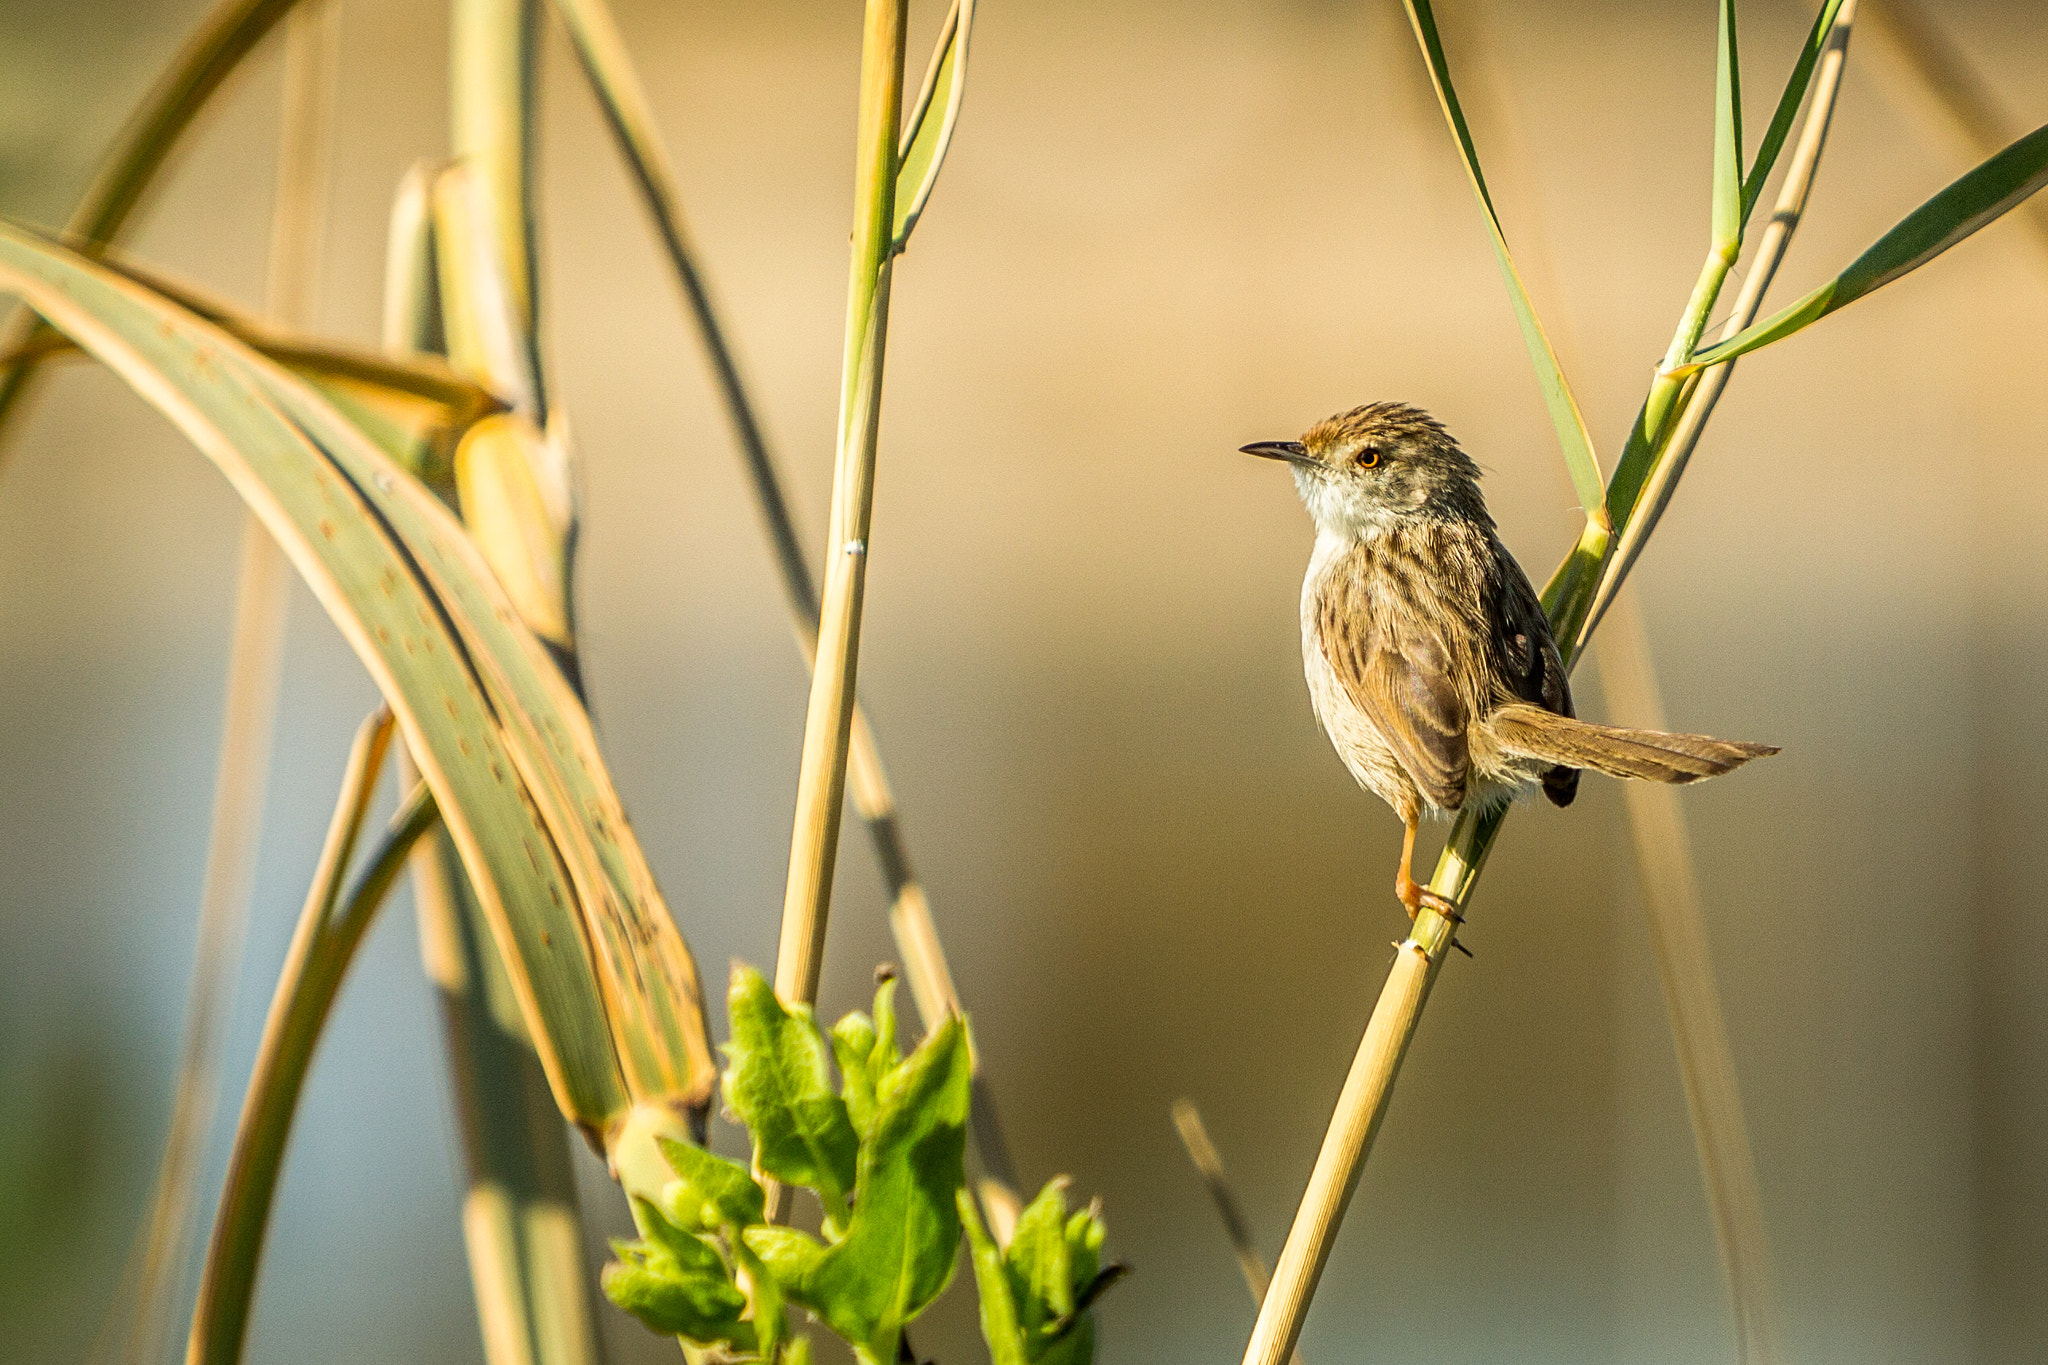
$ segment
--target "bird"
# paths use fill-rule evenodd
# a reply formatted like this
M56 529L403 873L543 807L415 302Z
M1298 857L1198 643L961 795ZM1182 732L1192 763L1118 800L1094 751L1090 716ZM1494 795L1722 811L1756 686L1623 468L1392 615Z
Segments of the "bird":
M1679 785L1726 773L1752 759L1780 752L1775 746L1596 724L1576 718L1566 669L1535 590L1500 538L1480 490L1480 468L1436 418L1403 402L1377 402L1340 413L1312 426L1300 440L1256 442L1241 452L1286 462L1317 531L1299 605L1304 665L1313 711L1355 781L1391 806L1406 828L1394 890L1412 919L1424 904L1455 919L1456 906L1413 880L1412 864L1418 827L1424 815L1493 808L1540 790L1559 808L1572 803L1582 769Z

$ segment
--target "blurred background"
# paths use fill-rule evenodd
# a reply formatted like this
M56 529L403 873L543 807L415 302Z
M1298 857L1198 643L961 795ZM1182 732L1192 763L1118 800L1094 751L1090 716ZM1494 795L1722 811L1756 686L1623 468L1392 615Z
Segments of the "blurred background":
M1394 0L987 0L953 159L897 280L861 682L1024 1175L1105 1198L1113 1251L1138 1271L1100 1309L1103 1362L1235 1361L1254 1309L1167 1116L1176 1095L1200 1104L1269 1257L1277 1250L1404 918L1387 892L1400 826L1346 776L1315 727L1300 676L1296 599L1311 528L1282 473L1234 452L1368 399L1404 398L1437 413L1482 463L1505 538L1540 582L1575 534L1576 510L1472 201ZM2048 414L2048 252L2010 219L1898 286L1743 364L1636 582L1675 727L1782 744L1784 755L1685 795L1796 1362L2020 1362L2048 1348ZM10 1360L76 1361L108 1312L162 1138L190 974L241 509L214 469L110 376L73 364L45 386L13 439L0 489L0 1325ZM1302 1340L1309 1361L1726 1362L1732 1334L1616 785L1589 779L1576 806L1515 815L1422 1028ZM584 453L580 608L595 711L640 837L714 987L731 959L773 961L806 688L757 520L674 286L564 46L546 56L544 302L556 381ZM1462 0L1444 21L1507 228L1610 459L1684 300L1706 239L1714 5ZM859 17L853 1L619 0L723 307L812 534L822 538L840 357ZM481 1360L458 1227L460 1158L408 901L385 913L344 992L303 1103L270 1240L249 1356L257 1362ZM3 0L0 31L0 213L58 224L125 113L205 8L194 0ZM320 329L374 342L386 204L407 165L445 150L445 18L409 0L349 0ZM294 599L282 723L208 1187L370 683L308 595ZM261 298L281 67L273 38L195 130L129 244L133 254L255 306ZM1855 47L1831 145L1777 301L1828 276L1966 163ZM2048 115L2048 12L2032 0L1953 0L1938 16L2023 128ZM861 1006L889 943L881 882L856 829L842 857L821 1013ZM1811 8L1754 0L1742 13L1752 130L1762 129ZM915 1336L942 1365L984 1358L963 1288ZM615 1361L673 1361L674 1348L603 1308ZM617 1192L585 1159L592 1236L627 1224ZM918 0L914 67L942 9ZM1582 709L1606 716L1589 668Z

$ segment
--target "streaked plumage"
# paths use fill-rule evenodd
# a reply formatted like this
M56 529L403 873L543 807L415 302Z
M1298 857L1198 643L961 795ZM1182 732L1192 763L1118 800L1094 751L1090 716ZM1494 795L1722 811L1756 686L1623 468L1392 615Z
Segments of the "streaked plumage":
M1314 426L1299 442L1264 442L1245 451L1286 460L1319 531L1300 599L1305 670L1316 714L1353 777L1392 806L1409 828L1396 890L1413 911L1424 894L1408 876L1415 828L1423 813L1512 800L1541 786L1553 804L1570 804L1583 766L1614 775L1681 783L1715 775L1775 749L1696 736L1598 726L1574 719L1567 676L1535 591L1497 535L1478 486L1479 469L1433 417L1404 404L1380 403L1355 409Z

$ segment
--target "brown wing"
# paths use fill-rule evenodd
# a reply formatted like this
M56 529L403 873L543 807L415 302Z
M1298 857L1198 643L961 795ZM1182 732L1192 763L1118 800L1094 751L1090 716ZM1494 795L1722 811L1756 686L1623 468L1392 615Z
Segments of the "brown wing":
M1411 611L1373 612L1359 575L1340 573L1321 595L1318 625L1318 645L1346 692L1388 743L1400 764L1428 800L1439 808L1454 809L1462 804L1469 766L1466 732L1469 719L1453 680L1449 650Z
M1497 540L1494 547L1499 568L1496 578L1503 586L1502 599L1497 605L1495 646L1499 655L1500 675L1509 680L1516 697L1563 716L1574 716L1568 678L1540 600L1518 562ZM1576 794L1579 769L1560 766L1551 769L1542 777L1545 794L1554 805L1569 806Z

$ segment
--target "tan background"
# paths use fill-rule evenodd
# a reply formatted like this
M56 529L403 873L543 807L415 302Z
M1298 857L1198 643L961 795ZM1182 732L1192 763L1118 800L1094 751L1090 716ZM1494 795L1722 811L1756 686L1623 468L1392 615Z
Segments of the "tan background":
M1310 530L1279 472L1232 453L1368 398L1403 397L1437 412L1483 462L1504 535L1540 579L1569 541L1574 510L1476 215L1393 3L986 3L959 141L896 288L863 684L1022 1165L1106 1197L1112 1248L1139 1271L1102 1308L1104 1361L1235 1360L1252 1308L1166 1120L1175 1095L1202 1103L1269 1254L1279 1242L1402 919L1386 892L1399 826L1348 781L1313 726L1299 676L1294 603ZM2029 1361L2048 1355L2048 894L2043 894L2048 655L2048 258L2005 223L1904 284L1743 365L1638 581L1674 723L1784 745L1785 755L1686 797L1774 1241L1793 1360L1807 1363ZM0 494L0 1329L32 1359L75 1360L104 1311L160 1139L191 953L239 512L221 479L112 379L72 368L17 431ZM1428 1016L1303 1341L1307 1361L1726 1361L1730 1332L1614 786L1591 780L1574 809L1517 814ZM544 115L549 343L586 460L582 607L596 708L638 829L708 975L772 956L805 690L756 523L673 286L558 40ZM1461 72L1483 72L1468 35L1483 22L1506 79L1474 113L1503 207L1603 448L1616 448L1705 246L1713 5L1465 2ZM844 283L858 11L853 2L624 4L721 298L811 529L825 507ZM375 932L321 1054L284 1181L252 1343L255 1362L477 1360L437 1039L403 904ZM0 209L50 223L198 4L0 4ZM323 326L373 339L384 205L405 165L443 149L444 24L436 6L350 0ZM285 718L228 1076L240 1085L352 727L373 696L346 649L302 593L294 603ZM204 121L133 243L137 254L254 302L262 279L278 72L272 44ZM1779 299L1824 277L1962 167L1853 56L1835 139ZM1943 19L2028 127L2048 114L2048 12L2026 0L1945 4ZM866 848L849 841L827 965L826 1011L853 1007L889 946ZM1781 0L1744 7L1752 128L1760 130L1807 17ZM945 1365L981 1358L964 1292L916 1340ZM672 1350L608 1313L618 1359L671 1360ZM599 1179L590 1200L613 1229L623 1214Z

